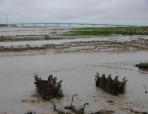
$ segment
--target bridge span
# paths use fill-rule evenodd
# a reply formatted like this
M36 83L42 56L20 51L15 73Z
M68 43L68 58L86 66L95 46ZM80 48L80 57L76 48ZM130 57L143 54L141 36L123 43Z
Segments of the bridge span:
M131 25L122 25L108 24L101 24L87 23L16 23L12 24L0 24L0 27L118 27L133 26Z

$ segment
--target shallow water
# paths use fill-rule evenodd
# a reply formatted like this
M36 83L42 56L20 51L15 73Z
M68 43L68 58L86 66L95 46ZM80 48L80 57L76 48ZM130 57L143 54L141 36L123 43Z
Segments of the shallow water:
M58 54L44 53L32 54L31 52L25 55L22 53L15 53L11 54L11 56L4 53L0 53L0 88L1 92L0 99L0 112L8 112L8 114L20 114L30 110L33 111L48 113L52 113L52 107L49 102L45 102L41 101L31 102L32 99L39 100L36 98L30 96L34 93L35 88L34 85L34 80L33 75L37 74L43 78L46 79L51 72L54 75L63 80L63 90L65 97L60 100L56 101L58 108L62 109L62 105L70 105L71 94L78 94L78 99L74 100L76 106L81 107L83 103L88 102L91 104L86 108L87 113L88 112L96 111L100 109L108 109L116 111L116 113L124 114L127 113L126 108L131 108L137 110L148 111L148 97L145 93L144 86L148 87L148 74L140 71L133 65L140 62L144 62L148 60L148 53L143 51L132 53L131 52L113 53L78 53ZM112 73L114 77L115 75L119 75L119 79L125 77L128 79L127 88L125 95L120 95L119 97L115 97L110 95L95 87L95 83L94 78L96 72L105 73ZM109 104L106 100L113 100L115 104L113 105ZM28 102L20 102L23 100Z
M37 27L39 28L34 27L28 28L30 27L0 27L0 36L10 36L25 35L40 35L38 36L43 35L50 35L52 32L56 32L57 31L53 29L57 29L57 27L49 27L51 28L47 27Z

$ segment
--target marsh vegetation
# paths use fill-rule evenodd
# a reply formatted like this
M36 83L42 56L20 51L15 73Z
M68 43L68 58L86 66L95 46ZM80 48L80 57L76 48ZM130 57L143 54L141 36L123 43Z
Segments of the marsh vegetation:
M78 28L72 30L72 31L62 34L65 36L87 36L91 35L98 36L109 36L114 34L125 35L148 35L148 27L88 27L84 28Z
M110 73L107 78L106 74L99 75L101 74L97 73L96 74L95 79L96 83L96 87L98 87L109 93L113 95L118 95L122 93L122 94L125 93L126 82L127 82L126 78L123 78L121 82L120 80L119 82L118 77L117 75L114 79L110 76L112 75Z
M62 86L62 80L58 81L57 82L57 77L53 77L52 73L51 76L50 74L47 80L43 80L37 76L35 76L35 81L34 83L36 87L37 91L41 96L44 100L50 100L52 98L58 98L63 97L63 93L61 92L63 92L61 88Z
M148 63L138 63L140 64L136 64L136 68L137 67L141 70L148 70Z

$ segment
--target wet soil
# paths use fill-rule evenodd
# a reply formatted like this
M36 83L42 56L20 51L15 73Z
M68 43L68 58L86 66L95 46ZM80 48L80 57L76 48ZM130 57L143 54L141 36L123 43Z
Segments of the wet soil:
M124 42L110 41L83 41L69 42L58 44L50 44L40 45L32 46L27 44L27 45L8 46L0 46L0 50L1 52L10 51L20 51L37 50L44 50L58 52L90 52L94 52L111 51L126 51L143 50L148 50L148 39L140 39L136 40L128 41Z

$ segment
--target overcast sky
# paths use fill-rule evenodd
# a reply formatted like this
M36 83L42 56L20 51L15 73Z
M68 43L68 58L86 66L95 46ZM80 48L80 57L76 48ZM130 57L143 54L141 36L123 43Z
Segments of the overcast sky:
M144 25L148 25L148 0L0 0L0 23L5 23L6 21L6 15L8 15L9 23L22 22L81 22L96 23L117 24L133 24Z

